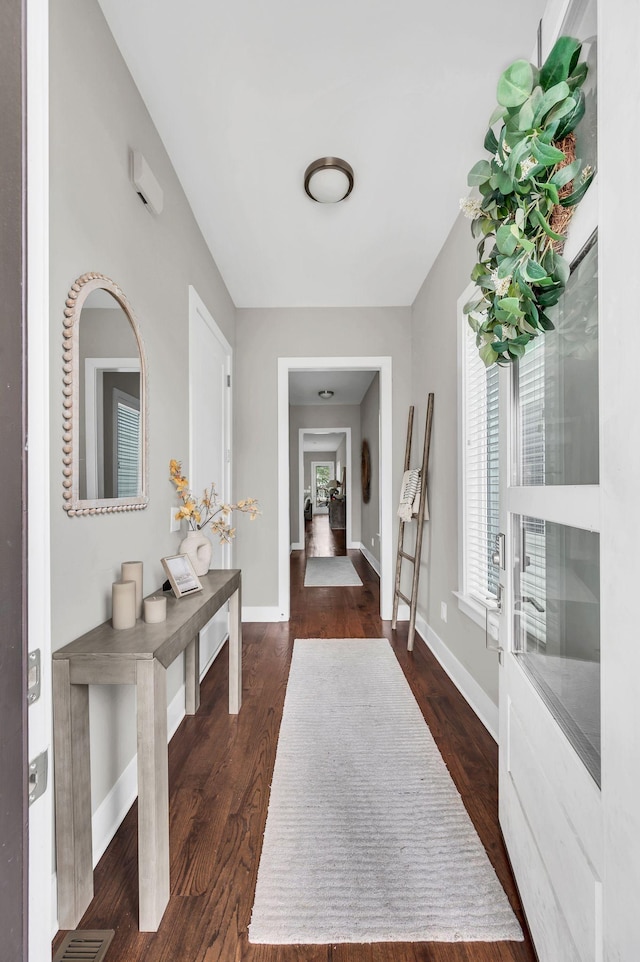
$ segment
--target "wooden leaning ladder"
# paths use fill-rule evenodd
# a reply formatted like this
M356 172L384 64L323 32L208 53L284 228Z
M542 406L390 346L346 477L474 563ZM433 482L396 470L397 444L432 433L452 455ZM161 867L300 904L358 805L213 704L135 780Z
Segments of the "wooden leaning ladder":
M396 629L399 601L403 601L410 606L410 613L407 650L413 651L420 569L425 513L427 502L427 477L434 402L434 394L430 392L428 396L421 471L421 494L418 513L412 515L412 521L417 519L417 529L414 556L408 554L404 549L404 535L406 522L400 518L399 525L398 542L392 624L392 629ZM403 558L414 565L410 598L404 595L400 589ZM414 413L414 406L410 406L409 413L404 465L404 473L410 469L410 463Z

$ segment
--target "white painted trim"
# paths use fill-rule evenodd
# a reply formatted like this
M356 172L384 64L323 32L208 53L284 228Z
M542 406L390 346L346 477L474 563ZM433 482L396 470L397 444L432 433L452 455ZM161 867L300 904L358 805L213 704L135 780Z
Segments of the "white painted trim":
M248 623L257 622L266 623L289 621L289 616L284 614L278 607L272 606L242 606L242 623Z
M498 743L499 721L499 712L498 707L491 699L467 669L461 663L420 614L416 615L416 630L419 636L431 651L447 674L494 740Z
M51 655L51 595L50 519L51 513L50 465L50 401L49 173L49 0L26 0L26 139L27 193L26 203L27 333L28 483L27 497L28 529L27 593L29 650L41 649L41 697L28 710L29 757L34 757L42 751L49 751L49 784L45 793L29 810L28 887L29 908L28 957L31 962L40 962L50 956L50 937L57 929L57 881L52 875L53 802Z
M194 287L190 284L188 288L189 304L189 330L191 343L191 333L197 317L201 319L221 346L226 356L225 374L230 379L231 387L225 396L226 400L225 407L224 439L223 443L226 449L225 466L225 474L222 483L216 482L224 500L233 501L233 349ZM191 472L193 463L193 437L192 412L193 408L192 395L193 390L191 377L189 377L189 459ZM221 551L223 568L232 568L233 552L233 543L223 545Z
M290 550L292 551L299 550L303 550L305 545L301 542L291 543Z
M290 620L290 574L289 570L290 530L289 411L289 371L371 370L380 372L380 456L379 463L380 481L381 535L380 539L381 565L380 615L383 620L391 620L393 601L393 564L394 558L393 527L392 438L393 434L392 381L393 360L389 356L371 357L358 356L354 357L278 357L278 564L280 620Z
M452 591L457 600L459 610L467 616L485 631L486 628L486 609L478 602L469 595L466 595L459 591Z
M398 606L397 619L398 622L405 622L410 620L410 607L406 603L400 602Z
M327 428L300 428L298 435L298 463L299 533L298 551L304 548L304 463L303 434L315 434L320 435L327 432ZM330 428L331 433L342 433L346 435L347 464L347 489L349 490L352 483L351 477L352 469L352 439L350 427ZM347 495L346 510L346 541L348 547L358 547L358 544L352 545L352 515L351 506L353 498Z
M465 580L465 534L467 530L465 496L466 451L465 447L466 429L466 405L465 401L466 387L464 357L464 338L466 334L468 323L466 318L463 314L463 307L470 299L476 289L476 284L470 283L457 300L457 400L458 405L457 418L457 453L458 469L457 482L458 504L458 584L461 592L464 592Z
M524 515L538 518L558 524L594 531L600 531L601 494L599 485L555 485L551 486L538 486L506 487L506 510L511 514Z
M367 549L363 543L357 543L356 546L360 551L363 555L368 563L376 573L379 577L380 573L380 566L379 562L371 552L369 549Z

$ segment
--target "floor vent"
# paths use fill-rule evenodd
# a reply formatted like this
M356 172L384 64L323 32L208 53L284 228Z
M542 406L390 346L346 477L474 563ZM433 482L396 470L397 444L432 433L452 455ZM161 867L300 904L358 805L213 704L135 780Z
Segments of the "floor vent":
M114 930L76 930L67 934L54 957L52 962L100 962L104 959L115 932Z

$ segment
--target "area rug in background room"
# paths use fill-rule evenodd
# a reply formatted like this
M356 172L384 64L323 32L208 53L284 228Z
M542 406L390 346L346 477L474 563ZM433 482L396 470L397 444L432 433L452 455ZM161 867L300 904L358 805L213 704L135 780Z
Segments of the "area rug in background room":
M387 639L297 639L295 643L286 695L249 935L250 942L272 944L320 944L344 942L523 940L521 929Z
M305 587L338 586L361 586L362 582L349 558L345 556L337 557L312 557L307 559L304 584Z

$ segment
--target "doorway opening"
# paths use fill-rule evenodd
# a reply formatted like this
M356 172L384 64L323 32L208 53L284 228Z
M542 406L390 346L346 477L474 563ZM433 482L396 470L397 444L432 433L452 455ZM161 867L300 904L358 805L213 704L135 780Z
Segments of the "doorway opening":
M315 460L333 461L336 473L338 459L346 470L345 486L342 492L336 483L333 501L339 502L341 493L346 496L345 523L346 548L360 550L380 576L380 616L387 620L391 618L393 585L392 506L392 456L391 387L392 359L388 357L345 357L333 358L313 357L309 358L280 358L278 363L279 567L279 598L280 618L288 621L290 613L290 552L303 549L305 496L303 484L301 497L299 480L303 473L300 463L300 430L309 429L338 431L350 427L352 451L340 458L332 451ZM359 398L351 403L357 408L375 381L375 415L370 410L366 422L367 439L378 450L371 467L377 484L375 503L372 499L368 521L373 531L363 543L360 506L362 500L360 478L360 456L363 433L360 414L351 424L347 406L331 387L330 377L348 374L366 380L366 384ZM294 404L296 395L292 388L299 376L310 384L311 396L301 405ZM334 420L322 420L319 412L332 409ZM305 405L308 409L305 423L300 423ZM333 504L335 516L340 512L339 504ZM328 513L331 509L331 497L326 505ZM338 483L343 478L331 478Z

